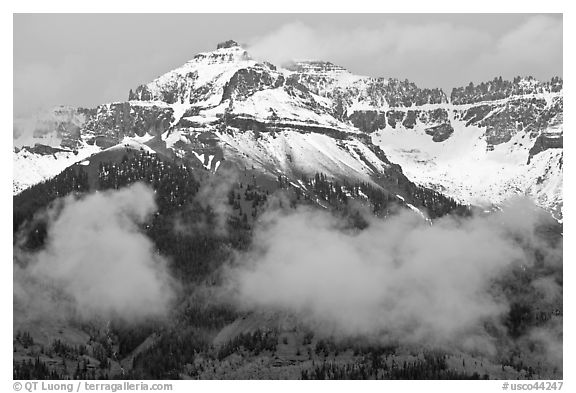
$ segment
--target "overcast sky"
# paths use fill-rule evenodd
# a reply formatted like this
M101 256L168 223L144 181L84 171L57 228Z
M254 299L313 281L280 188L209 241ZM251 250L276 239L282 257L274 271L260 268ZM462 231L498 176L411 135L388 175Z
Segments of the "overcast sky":
M41 110L58 105L93 106L102 103L127 99L129 89L146 82L182 64L199 52L213 50L218 42L233 39L251 46L247 49L256 56L278 63L288 59L320 59L334 62L358 74L408 79L423 87L441 87L445 89L490 79L496 76L511 78L517 75L532 75L539 79L548 79L555 75L562 76L562 15L510 14L194 14L15 14L14 19L14 114L16 118L27 117Z

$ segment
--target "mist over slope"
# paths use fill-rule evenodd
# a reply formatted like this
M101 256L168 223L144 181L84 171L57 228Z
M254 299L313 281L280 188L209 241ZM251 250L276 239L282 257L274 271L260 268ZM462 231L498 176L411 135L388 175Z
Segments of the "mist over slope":
M498 339L486 331L486 324L502 327L503 319L510 310L512 299L506 296L504 287L498 280L513 280L514 270L534 269L536 265L549 270L549 275L535 277L525 284L536 298L550 294L557 300L561 290L557 275L562 263L562 243L548 244L536 233L538 227L549 220L545 213L526 200L517 200L495 214L463 218L448 216L435 220L432 225L410 210L401 211L384 219L368 218L369 226L361 231L346 228L343 221L326 212L302 208L289 212L270 212L265 215L255 234L253 250L246 254L240 254L228 272L228 289L239 306L258 310L281 310L294 313L316 329L338 335L375 337L383 341L455 347L495 354ZM537 248L546 257L537 261L526 246Z
M167 261L155 252L153 242L138 229L138 225L150 216L156 209L153 190L139 183L115 192L100 192L77 199L73 196L66 197L45 213L49 218L45 248L36 253L20 253L21 265L15 265L15 302L34 309L34 302L47 296L60 296L63 302L69 302L73 312L66 317L78 316L83 319L121 319L135 324L148 317L164 316L168 311L170 302L174 298L175 282L167 269Z
M431 221L399 204L382 219L361 207L351 206L365 223L359 227L336 211L328 211L312 204L293 205L285 193L265 203L253 225L253 235L248 247L241 247L223 257L205 281L195 284L165 262L171 257L153 252L155 242L137 228L139 224L149 225L156 207L154 192L138 183L126 188L60 200L43 215L48 219L45 246L35 253L21 249L15 269L15 304L27 310L28 320L42 321L57 317L73 325L79 320L98 325L105 320L137 326L154 319L164 326L172 326L187 307L230 307L239 315L252 315L263 330L267 324L258 315L286 315L314 335L344 342L413 348L430 348L481 357L487 361L500 362L517 352L526 364L540 364L541 372L549 373L562 367L561 347L562 339L561 321L553 315L562 302L562 239L549 235L545 228L557 225L549 215L526 199L520 199L491 214L447 215ZM218 215L224 214L228 227L235 213L226 199L214 199L208 209L215 220L213 226L186 221L186 210L178 212L170 230L181 235L189 224L191 229L181 239L201 238L211 233L225 240L231 233L222 229ZM211 180L207 180L193 200L201 207ZM197 295L206 291L213 298L205 305ZM192 257L182 263L194 265L203 262Z

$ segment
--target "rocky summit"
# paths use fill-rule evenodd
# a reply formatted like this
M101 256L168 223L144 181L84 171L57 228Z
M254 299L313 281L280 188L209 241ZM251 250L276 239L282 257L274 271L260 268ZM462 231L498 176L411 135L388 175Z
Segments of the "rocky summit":
M281 67L253 58L247 50L233 40L219 43L215 51L198 54L183 65L131 90L125 102L106 103L93 108L55 108L48 126L26 139L15 139L13 189L15 194L37 183L52 177L74 163L88 162L93 155L121 146L144 149L185 161L199 169L216 172L224 160L254 168L271 177L284 176L297 185L299 176L322 172L332 179L361 181L393 191L400 197L410 200L409 190L397 186L403 179L419 186L430 188L462 203L490 208L515 195L527 195L558 219L562 219L563 113L563 80L556 77L544 82L528 77L517 77L510 81L498 77L490 81L455 88L448 94L439 88L421 88L407 80L355 75L342 67L325 61L294 62Z

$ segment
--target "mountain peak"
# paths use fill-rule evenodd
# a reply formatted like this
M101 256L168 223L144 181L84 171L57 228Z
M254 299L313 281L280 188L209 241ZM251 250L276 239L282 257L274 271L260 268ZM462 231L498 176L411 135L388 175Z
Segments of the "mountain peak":
M218 49L229 48L239 46L240 46L236 41L232 40L226 40L228 41L224 41L217 44L217 51Z

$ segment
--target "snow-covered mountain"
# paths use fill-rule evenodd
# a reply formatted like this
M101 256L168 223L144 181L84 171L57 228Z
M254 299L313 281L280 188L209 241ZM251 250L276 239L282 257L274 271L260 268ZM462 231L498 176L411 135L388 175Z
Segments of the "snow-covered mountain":
M296 62L280 67L254 59L234 41L227 41L212 52L199 54L182 66L130 91L128 101L101 105L92 109L58 109L69 113L54 124L52 131L14 144L14 193L55 175L72 163L88 160L92 154L121 145L145 146L154 151L186 160L200 168L216 172L224 160L260 170L269 176L285 175L296 184L300 175L321 172L332 178L363 181L388 190L410 200L409 190L401 184L411 182L435 189L464 203L484 205L498 204L514 194L526 194L557 216L561 218L562 196L562 150L563 114L562 79L542 83L530 78L518 78L510 82L499 79L476 86L454 89L449 97L440 89L422 89L407 81L359 76L331 63L319 61Z
M439 104L437 111L442 111L443 123L434 127L445 127L449 134L441 141L435 141L428 122L421 117L431 112L408 109L402 113L403 121L372 133L372 140L387 153L391 160L400 164L408 177L419 184L431 187L463 202L477 205L498 204L516 194L526 194L560 218L562 209L563 121L563 108L562 85L560 80L554 80L550 83L541 83L530 78L517 80L511 83L495 80L487 84L453 91L449 104ZM417 120L409 120L412 115Z

